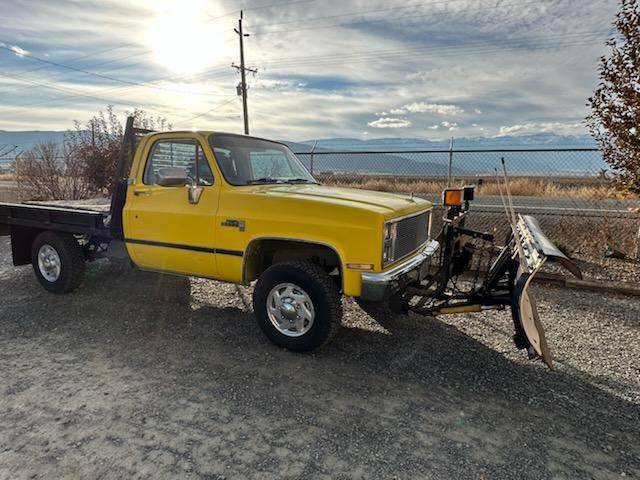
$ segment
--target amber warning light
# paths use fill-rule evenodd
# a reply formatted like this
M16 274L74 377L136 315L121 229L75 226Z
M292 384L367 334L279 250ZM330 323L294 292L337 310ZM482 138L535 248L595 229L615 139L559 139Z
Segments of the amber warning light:
M448 207L455 206L461 206L463 199L463 193L462 189L446 189L443 193L443 204Z

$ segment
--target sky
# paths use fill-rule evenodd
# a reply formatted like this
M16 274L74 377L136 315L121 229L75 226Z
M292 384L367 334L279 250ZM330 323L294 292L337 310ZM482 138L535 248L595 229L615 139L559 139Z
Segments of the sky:
M62 130L71 128L74 120L84 121L111 103L119 115L138 107L168 119L175 129L194 129L242 132L242 105L236 89L241 77L231 65L239 63L238 35L234 32L242 8L246 65L258 70L248 74L250 134L297 141L331 137L440 139L451 137L501 136L536 133L585 134L586 102L597 83L598 58L607 52L605 41L613 34L612 23L617 7L615 0L254 0L234 1L212 0L147 1L103 0L0 0L0 130Z

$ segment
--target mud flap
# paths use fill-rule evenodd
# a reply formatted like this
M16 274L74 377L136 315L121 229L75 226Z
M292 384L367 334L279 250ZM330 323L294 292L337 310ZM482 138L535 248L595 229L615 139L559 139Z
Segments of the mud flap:
M554 245L542 231L535 217L519 215L519 220L517 224L518 235L521 248L515 246L514 253L519 266L514 281L511 307L516 333L516 343L519 348L527 348L530 357L540 357L549 368L553 368L553 359L545 337L544 328L538 314L537 306L530 286L533 279L547 260L557 262L579 278L583 278L579 268ZM518 258L521 254L525 258Z

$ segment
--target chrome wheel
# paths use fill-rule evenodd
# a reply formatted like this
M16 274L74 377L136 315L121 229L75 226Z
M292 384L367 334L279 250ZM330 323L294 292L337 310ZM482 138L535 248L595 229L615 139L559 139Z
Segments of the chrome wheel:
M43 244L39 249L37 258L39 270L43 278L52 283L59 279L61 271L61 261L58 252L51 246L47 244Z
M290 283L282 283L275 286L270 292L267 298L267 311L269 319L275 328L281 333L290 337L298 337L303 335L308 332L314 323L315 313L312 301L308 294L301 288L294 284Z

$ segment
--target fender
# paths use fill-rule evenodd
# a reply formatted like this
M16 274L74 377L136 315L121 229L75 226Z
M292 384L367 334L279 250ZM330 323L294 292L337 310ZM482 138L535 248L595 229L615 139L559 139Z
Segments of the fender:
M298 238L290 237L265 236L254 238L250 241L245 250L243 255L242 270L242 281L244 285L248 284L247 278L248 268L248 260L255 248L255 244L261 241L267 241L271 240L278 241L286 241L321 246L330 249L337 257L340 265L342 288L344 290L345 279L343 274L344 272L344 263L342 257L335 246L324 242L308 240Z

